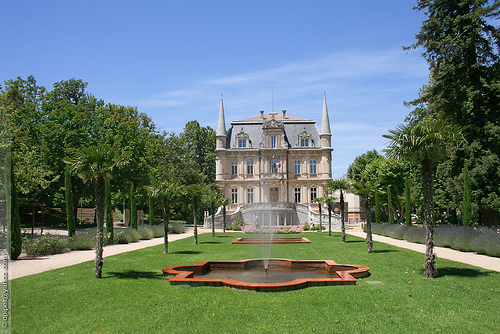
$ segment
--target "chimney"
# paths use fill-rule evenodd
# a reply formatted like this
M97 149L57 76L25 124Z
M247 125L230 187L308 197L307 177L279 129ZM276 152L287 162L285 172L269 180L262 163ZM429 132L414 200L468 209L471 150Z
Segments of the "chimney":
M264 119L264 110L260 110L261 118L262 119Z
M283 119L287 118L286 117L286 109L283 109L282 111L283 115Z

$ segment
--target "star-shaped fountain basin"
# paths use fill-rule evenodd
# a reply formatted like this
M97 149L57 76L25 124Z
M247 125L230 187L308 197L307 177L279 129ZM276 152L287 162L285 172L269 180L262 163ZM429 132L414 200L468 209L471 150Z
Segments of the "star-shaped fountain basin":
M162 270L165 275L173 275L169 280L171 285L210 286L221 286L239 289L264 292L273 292L299 289L311 286L342 285L356 284L357 278L367 277L369 273L369 268L365 266L338 264L331 260L301 260L279 259L269 259L269 269L264 271L264 259L252 259L237 261L201 261L194 265L186 265L166 267Z

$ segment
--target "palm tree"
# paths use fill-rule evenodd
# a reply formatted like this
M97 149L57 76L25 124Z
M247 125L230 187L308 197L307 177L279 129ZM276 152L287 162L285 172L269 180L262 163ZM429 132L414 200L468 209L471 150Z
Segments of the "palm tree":
M320 226L318 231L321 232L322 232L322 206L324 202L323 199L323 197L317 197L312 200L313 203L317 203L318 204L319 214L319 222Z
M465 141L463 134L464 127L449 124L443 120L431 119L425 119L404 125L400 125L395 129L389 130L390 134L382 136L390 140L387 149L383 150L391 157L406 160L412 163L420 165L421 171L421 181L422 185L424 218L426 227L426 243L425 276L428 278L434 278L437 273L435 265L436 255L434 254L433 235L433 221L432 217L433 205L433 167L436 162L446 157L450 150Z
M215 214L218 207L220 207L220 206L222 202L220 193L216 187L212 187L207 190L207 192L205 195L205 201L207 204L209 208L209 214L211 215L212 219L212 237L215 237Z
M346 237L345 234L345 211L344 192L351 190L351 184L349 180L344 177L339 179L329 181L327 188L328 191L334 192L339 189L340 193L340 204L341 222L342 238L342 242L345 242Z
M328 236L331 237L331 225L332 211L332 207L336 200L336 197L330 196L326 196L328 197L324 197L324 203L327 204L329 217L329 225Z
M231 203L230 199L226 198L222 198L223 214L223 233L225 233L226 223L226 206L230 204Z
M368 206L371 194L375 191L375 187L372 183L368 181L363 181L365 182L359 181L361 182L356 182L352 183L352 189L353 193L354 193L362 198L365 212L366 230L366 238L367 252L371 254L373 247L373 243L371 222L369 209Z
M178 183L172 182L167 180L160 183L155 186L146 186L145 188L147 192L148 192L152 199L155 198L159 199L162 211L163 217L164 241L164 254L168 254L168 234L170 214L171 206L176 197L179 196L180 191L180 187ZM150 216L152 213L150 211Z
M102 274L103 259L102 255L103 249L103 232L105 205L105 183L106 179L111 178L113 170L122 166L128 163L131 152L126 151L122 151L118 148L112 147L105 145L96 145L98 146L85 147L79 150L74 158L67 158L63 161L70 165L72 172L74 172L86 182L92 182L94 186L95 196L95 206L97 226L96 241L96 249L95 264L96 278L101 278Z

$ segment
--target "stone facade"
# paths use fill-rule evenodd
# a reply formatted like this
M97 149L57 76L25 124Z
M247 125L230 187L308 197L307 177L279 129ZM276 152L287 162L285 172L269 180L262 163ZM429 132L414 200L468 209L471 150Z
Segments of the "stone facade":
M295 211L297 206L309 206L314 198L325 196L325 188L331 177L331 133L325 96L323 106L322 128L320 132L314 120L289 116L284 109L281 113L270 113L266 115L263 110L257 117L232 122L226 132L223 102L221 98L216 139L216 184L224 196L231 200L229 211L249 209L259 203L287 211L276 217L277 224L283 225L306 223L297 218Z

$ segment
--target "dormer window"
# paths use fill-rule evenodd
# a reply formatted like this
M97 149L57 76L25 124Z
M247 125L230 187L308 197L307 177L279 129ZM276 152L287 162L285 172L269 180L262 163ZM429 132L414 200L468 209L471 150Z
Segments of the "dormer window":
M244 131L243 127L240 132L236 134L236 140L234 144L233 143L233 147L242 148L251 148L251 144L250 139L248 134L244 132Z
M302 147L310 147L314 146L314 143L313 143L311 134L307 132L305 128L304 127L303 131L298 134L298 137L297 146Z

